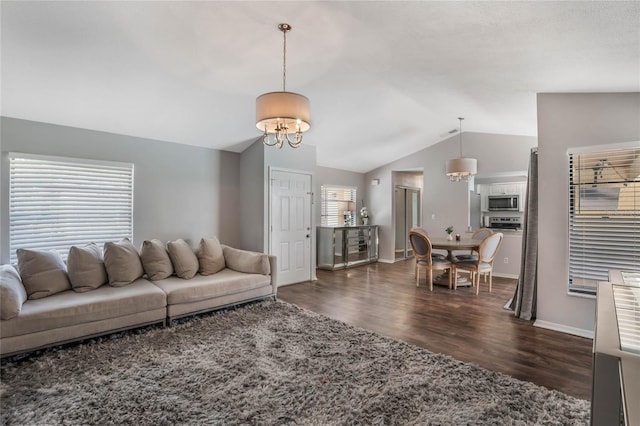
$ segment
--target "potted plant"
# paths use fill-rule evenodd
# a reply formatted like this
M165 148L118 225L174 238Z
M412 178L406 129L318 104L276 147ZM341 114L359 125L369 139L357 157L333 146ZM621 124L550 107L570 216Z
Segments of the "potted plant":
M362 222L363 225L367 225L368 223L369 218L367 208L366 206L363 206L360 211L360 215Z
M447 233L448 234L447 239L448 240L450 241L453 240L452 234L454 229L453 226L450 226L445 229L445 230Z

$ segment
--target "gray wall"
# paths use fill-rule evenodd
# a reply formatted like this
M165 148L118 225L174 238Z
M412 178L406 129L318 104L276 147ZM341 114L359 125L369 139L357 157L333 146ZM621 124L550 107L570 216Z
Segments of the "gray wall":
M567 153L570 148L604 146L603 149L612 149L611 144L630 142L640 143L640 93L625 93L601 94L538 94L539 170L539 237L538 294L538 309L536 325L572 332L581 335L592 335L594 329L595 311L595 299L568 295L568 158Z
M468 184L461 182L450 182L445 174L445 163L447 159L459 157L458 135L457 135L367 173L366 180L380 179L380 185L370 186L367 198L375 224L380 225L380 256L382 261L393 261L394 253L395 230L393 226L393 172L423 170L422 224L432 235L445 237L445 227L453 225L456 232L462 233L467 229L468 211ZM478 160L478 176L513 175L528 169L530 148L537 146L537 141L535 137L464 132L463 137L463 151L465 156L473 157Z
M16 152L134 163L134 244L138 245L146 239L158 238L164 241L179 238L186 238L195 246L203 236L217 236L225 244L240 247L239 220L239 155L234 153L114 134L10 118L1 117L2 157L0 199L1 234L0 239L0 256L2 263L9 260L8 221L8 152Z
M265 234L265 228L267 219L265 207L267 200L267 195L264 178L264 152L263 143L256 142L240 154L240 210L239 215L242 223L241 234L241 245L248 250L263 252L266 242L261 238L255 238Z

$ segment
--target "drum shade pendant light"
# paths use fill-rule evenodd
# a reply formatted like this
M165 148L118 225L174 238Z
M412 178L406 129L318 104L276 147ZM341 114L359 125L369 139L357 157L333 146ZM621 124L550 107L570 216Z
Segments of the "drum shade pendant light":
M310 129L310 108L309 99L302 95L286 91L286 35L292 28L289 24L281 23L278 27L284 36L283 51L283 87L282 91L263 94L256 99L256 127L263 132L263 143L268 146L282 147L285 139L291 147L296 148L301 145L303 137L302 133Z
M472 177L477 173L477 160L474 158L466 158L462 157L462 121L465 118L459 117L460 124L459 139L460 158L447 160L446 165L446 174L450 180L455 182L464 181L470 181Z

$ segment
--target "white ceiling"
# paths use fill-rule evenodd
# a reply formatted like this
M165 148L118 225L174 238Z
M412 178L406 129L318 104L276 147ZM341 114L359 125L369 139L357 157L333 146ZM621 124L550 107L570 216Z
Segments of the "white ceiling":
M261 136L255 126L255 96L282 88L282 35L276 25L284 21L294 26L287 38L287 90L305 94L311 101L312 129L304 135L304 144L316 145L318 164L362 173L445 139L449 130L458 128L457 116L465 116L464 131L536 136L536 92L599 92L640 91L640 2L231 2L19 2L1 1L2 115L238 152Z

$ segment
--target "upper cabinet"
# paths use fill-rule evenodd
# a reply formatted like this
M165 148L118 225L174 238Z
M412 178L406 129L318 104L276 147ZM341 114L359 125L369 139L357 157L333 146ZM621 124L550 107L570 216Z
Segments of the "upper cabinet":
M520 183L497 183L489 185L489 191L488 195L519 195L519 187Z

